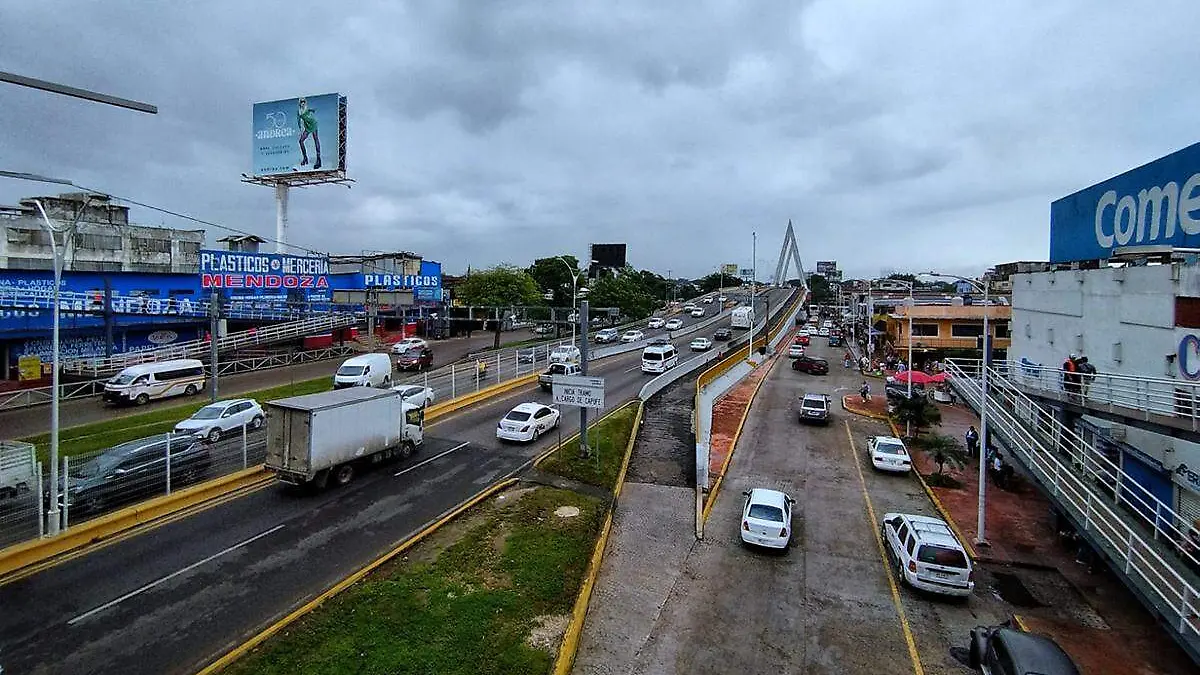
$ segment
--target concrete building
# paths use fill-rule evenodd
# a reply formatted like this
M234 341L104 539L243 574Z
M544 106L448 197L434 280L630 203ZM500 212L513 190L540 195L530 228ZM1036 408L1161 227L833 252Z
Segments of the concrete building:
M199 254L205 235L204 230L182 230L129 224L129 207L112 203L107 196L70 193L56 196L23 199L18 206L0 206L0 226L4 229L0 242L0 269L21 270L48 270L53 268L53 255L50 239L34 200L40 201L50 219L57 224L67 224L79 218L67 269L82 272L130 272L197 273L199 268Z
M994 304L988 306L964 304L962 298L954 298L947 304L920 304L913 306L897 305L887 317L887 332L894 348L902 353L907 351L910 339L913 343L914 361L926 358L938 359L968 353L979 359L984 326L983 320L986 313L993 342L993 358L1004 358L1010 346L1010 323L1012 308L1006 305ZM910 313L912 317L912 336L908 334Z
M1086 355L1099 373L1177 379L1183 384L1200 381L1200 267L1193 261L1173 263L1054 271L1013 275L1011 366L1015 368L1039 366L1059 367L1070 354ZM1200 444L1156 433L1130 425L1086 415L1076 424L1076 431L1115 460L1119 457L1123 470L1186 518L1200 519Z

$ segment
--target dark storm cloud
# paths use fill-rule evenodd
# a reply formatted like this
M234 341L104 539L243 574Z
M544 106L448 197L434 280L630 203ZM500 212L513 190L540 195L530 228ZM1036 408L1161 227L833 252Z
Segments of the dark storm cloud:
M250 106L252 102L339 90L350 98L348 165L354 188L322 187L293 191L290 241L319 250L408 249L445 262L451 271L566 252L583 255L589 242L627 241L635 265L701 275L723 261L751 266L750 231L759 231L759 267L773 267L788 218L796 223L805 260L838 259L853 274L907 266L971 271L1008 259L1046 257L1049 201L1194 141L1192 114L1200 97L1194 41L1184 20L1193 7L1184 0L1159 3L1151 14L1109 9L1081 1L961 7L941 2L778 3L714 2L396 2L308 5L286 2L155 3L16 0L6 3L0 28L0 68L155 103L161 114L152 117L0 84L0 168L58 176L273 237L274 212L271 191L239 182L249 167ZM9 203L42 187L3 181L0 201ZM138 209L138 222L194 228L194 224Z

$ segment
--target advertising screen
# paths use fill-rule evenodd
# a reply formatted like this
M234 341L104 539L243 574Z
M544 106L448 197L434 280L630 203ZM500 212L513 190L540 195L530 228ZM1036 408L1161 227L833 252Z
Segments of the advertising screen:
M591 244L591 259L596 261L595 265L599 267L616 268L624 268L626 265L627 244Z
M731 264L723 264L721 267L721 273L726 276L737 276L738 272L738 265L735 263Z
M253 148L252 171L254 176L269 176L285 174L345 171L344 145L346 116L346 98L336 93L254 103L252 128Z
M834 275L836 275L837 269L837 261L817 261L816 266L816 270L817 274L827 277Z

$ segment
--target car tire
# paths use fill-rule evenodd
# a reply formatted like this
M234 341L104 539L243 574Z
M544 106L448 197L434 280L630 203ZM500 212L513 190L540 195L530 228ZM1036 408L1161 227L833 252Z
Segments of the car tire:
M198 390L195 385L189 384L185 389L185 395L192 396L196 394Z
M541 431L540 427L535 427L532 435L531 442L536 442L540 437Z
M340 486L344 486L352 482L354 475L354 467L350 462L339 466L333 470L333 478L336 485Z
M261 429L265 420L262 415L256 415L251 421L250 428L254 430L258 430Z
M220 428L214 426L206 435L206 439L209 443L213 444L217 443L220 439L222 434Z
M391 378L392 377L388 376L384 378L383 383L383 388L390 388L391 384Z
M398 455L400 459L409 459L414 453L415 447L410 441L405 441L399 446Z
M135 404L139 406L145 406L149 401L149 396L144 393L138 395L135 399Z

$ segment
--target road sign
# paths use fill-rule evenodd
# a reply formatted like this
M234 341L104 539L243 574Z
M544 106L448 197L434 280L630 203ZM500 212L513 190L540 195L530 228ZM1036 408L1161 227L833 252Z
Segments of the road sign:
M603 409L604 405L604 397L605 379L600 377L572 376L554 376L552 386L554 403L559 405Z

